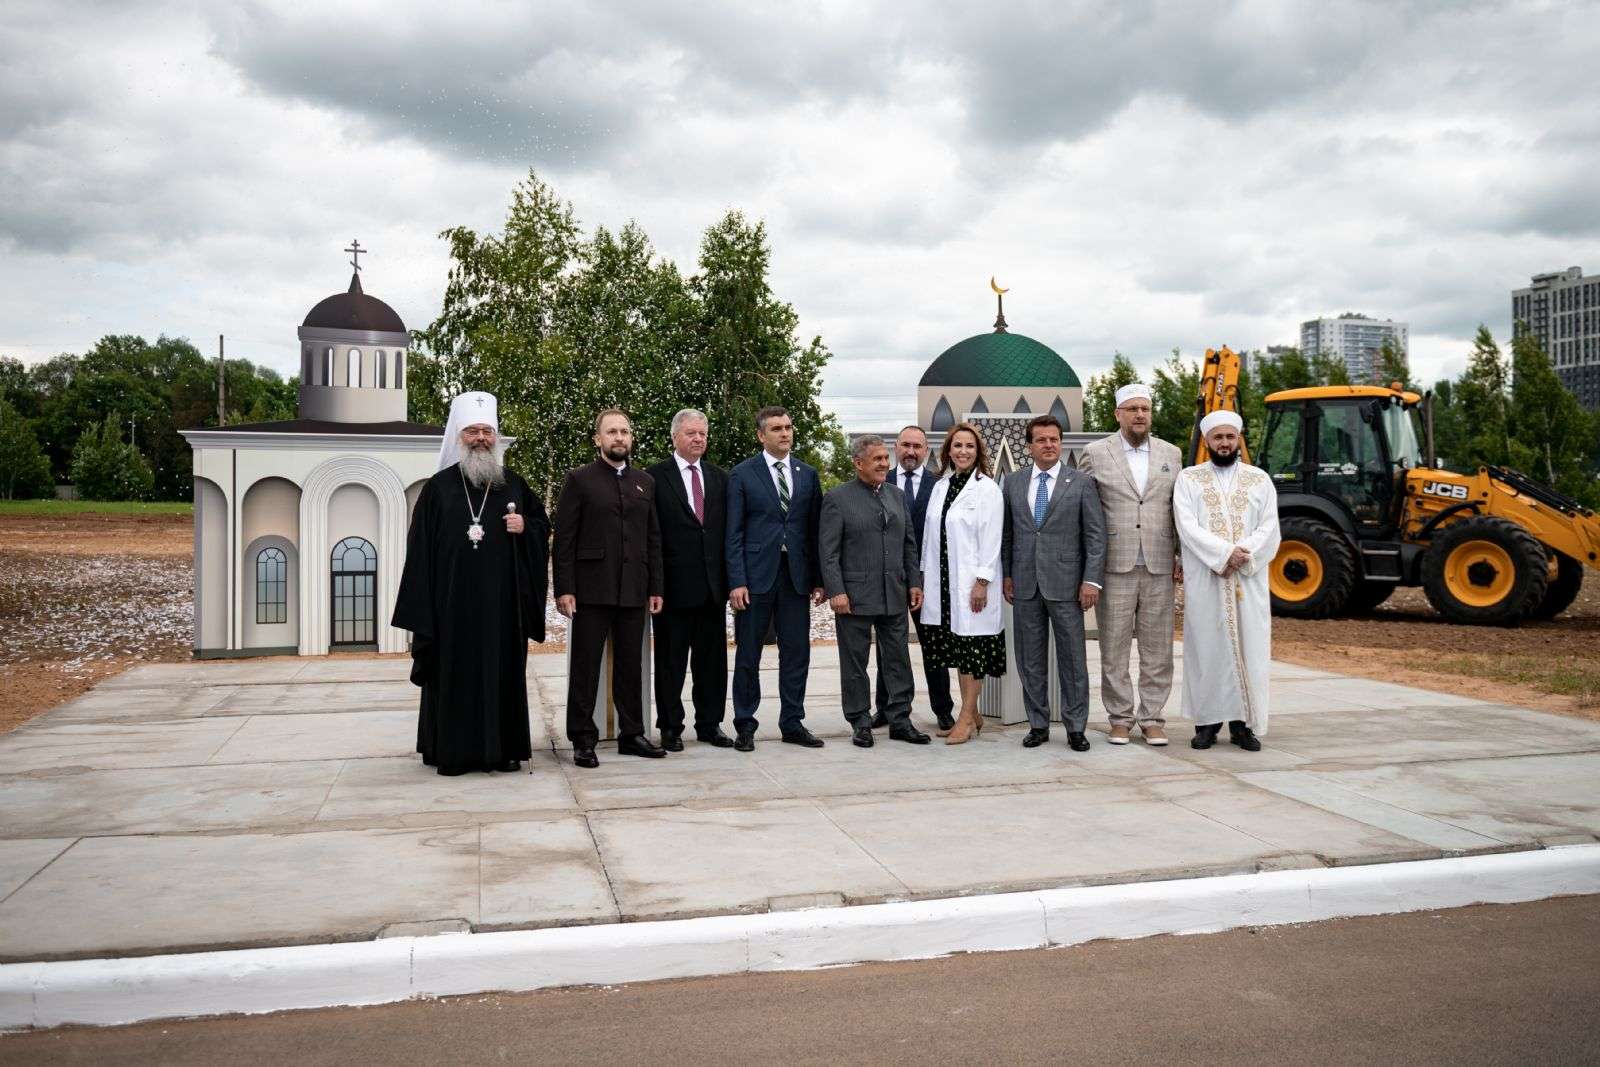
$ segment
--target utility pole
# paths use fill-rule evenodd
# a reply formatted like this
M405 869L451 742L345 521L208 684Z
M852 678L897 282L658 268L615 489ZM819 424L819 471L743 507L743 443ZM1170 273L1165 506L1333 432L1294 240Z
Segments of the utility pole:
M225 375L224 336L219 333L218 342L217 395L217 415L219 428L225 424Z

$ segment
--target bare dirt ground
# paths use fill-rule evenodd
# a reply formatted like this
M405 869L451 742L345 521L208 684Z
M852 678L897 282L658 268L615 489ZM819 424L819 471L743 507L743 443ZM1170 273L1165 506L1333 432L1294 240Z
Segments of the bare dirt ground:
M0 703L0 733L10 729L137 662L186 660L192 647L192 522L187 515L85 514L61 517L0 515L0 664L6 695ZM1314 621L1274 620L1275 658L1345 673L1600 719L1600 576L1591 575L1573 608L1556 620L1508 629L1465 627L1445 623L1432 613L1420 589L1402 589L1368 617ZM832 618L825 606L813 612L813 640L832 640ZM550 608L548 651L564 646L565 621Z

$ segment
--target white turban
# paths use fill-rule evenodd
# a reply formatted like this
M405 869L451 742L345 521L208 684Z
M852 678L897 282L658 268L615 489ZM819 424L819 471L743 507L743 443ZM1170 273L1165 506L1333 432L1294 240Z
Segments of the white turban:
M1202 436L1208 435L1213 429L1223 426L1230 426L1236 430L1242 430L1242 418L1234 411L1223 409L1208 414L1201 420L1200 429Z
M454 397L441 446L437 470L443 470L460 461L463 455L460 439L461 430L474 425L488 425L499 433L496 398L491 394L484 392L467 392ZM500 453L500 443L497 441L496 452Z
M1142 383L1130 383L1117 389L1115 395L1115 404L1118 408L1131 399L1140 398L1151 400L1152 395L1148 387Z

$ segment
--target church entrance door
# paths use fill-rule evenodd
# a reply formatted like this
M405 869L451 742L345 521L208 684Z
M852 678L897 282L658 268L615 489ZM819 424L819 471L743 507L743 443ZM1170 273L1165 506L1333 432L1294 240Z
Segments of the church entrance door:
M376 607L375 588L377 568L376 552L371 543L361 537L346 537L335 546L331 555L331 647L376 647Z

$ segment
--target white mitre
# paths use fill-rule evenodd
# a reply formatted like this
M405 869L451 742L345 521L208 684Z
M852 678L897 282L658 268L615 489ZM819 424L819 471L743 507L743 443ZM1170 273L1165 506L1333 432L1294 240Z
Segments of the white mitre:
M477 425L486 425L492 427L498 437L499 432L496 397L489 393L473 391L460 394L453 399L441 447L437 469L443 470L459 462L464 455L459 436L466 427Z

